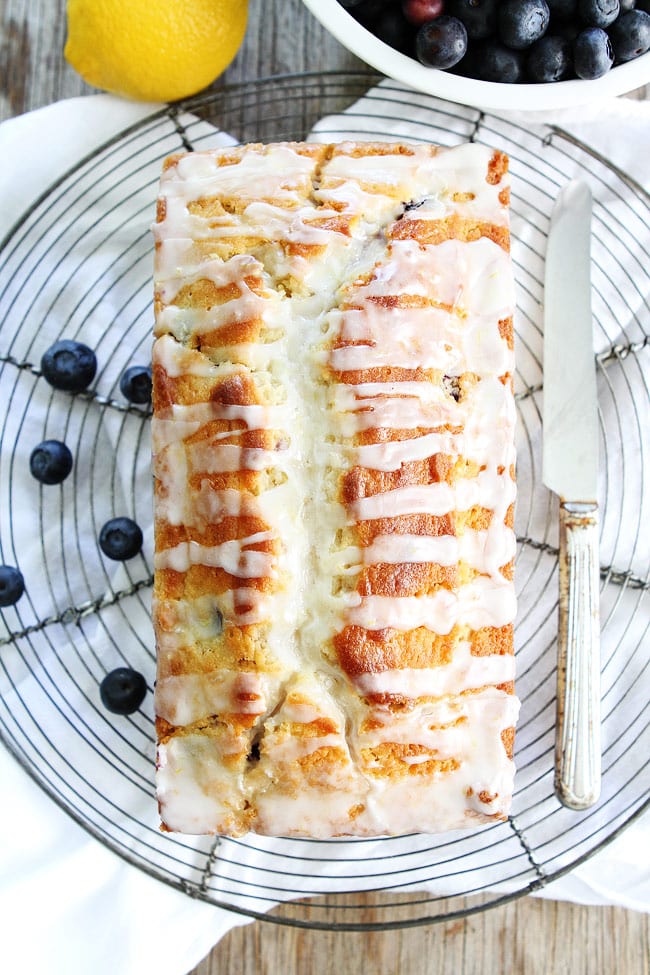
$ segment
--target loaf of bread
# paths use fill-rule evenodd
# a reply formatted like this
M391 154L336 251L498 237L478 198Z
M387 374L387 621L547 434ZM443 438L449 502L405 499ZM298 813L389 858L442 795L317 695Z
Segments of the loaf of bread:
M512 794L514 729L518 708L513 686L514 532L513 284L509 250L507 157L472 143L449 149L421 145L348 142L334 145L298 144L253 145L174 156L165 162L156 221L154 382L155 572L153 616L157 648L158 799L164 829L178 832L332 837L438 832L506 818Z

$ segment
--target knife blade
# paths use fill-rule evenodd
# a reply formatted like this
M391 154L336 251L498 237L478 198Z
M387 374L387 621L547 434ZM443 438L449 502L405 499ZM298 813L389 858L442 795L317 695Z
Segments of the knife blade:
M558 672L555 764L555 790L562 804L574 809L587 809L596 802L600 793L601 767L600 726L600 646L597 476L598 472L598 423L595 360L592 334L590 252L592 199L588 185L574 180L560 192L552 213L546 253L544 315L543 446L543 481L559 498L559 571Z

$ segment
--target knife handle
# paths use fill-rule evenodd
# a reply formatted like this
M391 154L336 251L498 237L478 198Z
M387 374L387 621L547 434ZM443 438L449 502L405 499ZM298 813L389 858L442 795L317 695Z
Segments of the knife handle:
M597 504L563 502L560 506L559 582L560 586L559 615L555 790L561 802L572 809L583 810L594 804L599 797L601 781L600 710L600 637L599 604L598 513Z

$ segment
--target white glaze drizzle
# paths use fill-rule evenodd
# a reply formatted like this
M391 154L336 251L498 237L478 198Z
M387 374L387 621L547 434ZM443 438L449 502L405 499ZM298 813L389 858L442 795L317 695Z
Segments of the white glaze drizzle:
M355 291L355 299L360 298L365 301L370 298L385 299L386 295L406 294L431 300L433 295L437 303L450 306L457 315L488 315L497 320L510 315L514 304L513 287L509 255L489 238L481 238L475 241L463 242L453 239L434 245L420 245L416 240L397 240L392 243L392 250L395 260L378 268L373 279L367 284ZM413 216L418 217L417 211L413 211Z
M460 562L480 573L501 579L500 570L514 558L516 551L516 538L513 530L497 523L496 518L487 530L465 529L461 535L428 536L424 535L377 535L370 545L363 549L352 549L348 555L349 559L359 565L415 563L434 563L444 566L453 566Z
M193 541L179 543L174 547L157 551L155 556L154 565L156 570L171 569L178 572L187 572L191 565L200 565L223 568L226 572L241 578L274 578L277 574L275 557L272 553L250 550L251 546L277 537L273 531L266 531L242 538L221 543L214 546L206 546Z
M471 655L469 644L462 642L455 649L451 663L432 668L388 670L357 675L353 681L361 695L401 695L414 700L424 697L440 698L447 695L457 695L464 691L509 682L515 678L515 658L509 654L480 656ZM391 735L390 724L386 731L386 735ZM414 740L423 741L416 733ZM379 740L385 740L385 735L379 735Z
M353 501L349 506L352 522L374 519L396 517L407 514L424 513L439 516L456 511L466 511L477 505L493 510L509 506L515 498L515 488L509 471L499 474L492 470L481 471L475 478L461 478L453 483L441 482L409 486Z
M215 740L201 733L174 737L158 744L156 782L158 800L164 813L165 822L169 829L190 834L216 833L218 823L224 828L237 829L239 812L242 802L238 795L238 781L219 758L224 755L242 746L242 741Z
M175 406L152 419L152 446L155 454L160 452L170 445L193 436L208 424L216 420L234 421L241 426L219 433L210 433L211 442L235 436L243 430L281 429L283 418L278 408L256 405L226 406L215 403L201 403L190 406Z
M157 678L154 697L156 713L171 724L177 726L188 725L212 715L227 713L254 715L265 714L269 695L273 693L277 681L265 675L218 670L209 673L172 675Z
M163 248L163 258L157 264L156 284L157 296L165 305L172 305L181 288L190 287L200 281L209 281L219 289L236 287L239 294L224 303L227 306L238 303L243 296L250 301L255 300L263 306L269 296L263 297L251 291L245 279L252 276L258 278L262 269L261 264L250 256L237 255L226 261L210 257L197 265L181 265L181 261L191 261L193 255L186 250L180 251L177 240L172 242L170 249L165 241Z
M334 349L330 357L332 369L340 372L378 367L420 368L438 370L450 375L458 375L463 372L498 375L506 373L512 364L512 357L505 341L494 337L495 321L489 315L477 314L461 319L442 309L392 307L388 308L370 304L363 308L334 313L332 317L340 320L340 335L344 341L357 343Z
M479 576L455 590L439 589L431 596L370 596L358 597L358 604L348 610L347 617L350 623L372 631L389 628L405 631L418 627L425 627L440 635L447 635L457 623L464 622L476 631L486 626L501 627L513 622L516 614L516 603L512 584L507 580Z
M426 597L359 597L353 591L335 598L319 588L300 599L299 613L306 612L302 641L323 641L343 621L374 628L410 629L420 624L444 635L458 620L474 628L511 622L515 611L513 586L498 570L512 558L515 537L502 519L515 494L510 474L514 412L511 391L496 378L513 369L512 352L498 333L495 320L512 312L508 258L492 240L420 246L409 240L393 241L370 282L346 291L347 300L359 307L321 317L328 336L363 344L333 350L319 359L338 371L383 366L436 369L451 375L473 372L482 378L457 404L431 383L373 383L334 387L330 409L337 417L337 434L345 439L374 426L402 429L449 426L461 428L388 443L326 447L320 461L344 467L350 463L385 472L441 452L486 466L476 479L398 489L354 502L351 518L395 517L399 512L447 513L481 504L494 512L488 529L451 536L378 536L367 549L317 555L329 573L335 565L351 575L363 565L417 561L453 565L460 560L483 574L452 592L440 590ZM161 189L167 207L164 221L157 225L160 310L157 329L180 339L257 317L282 333L292 322L265 275L294 275L315 292L335 269L340 274L358 254L339 230L313 226L312 218L364 213L365 220L350 227L361 242L370 222L396 218L400 196L422 204L402 217L406 221L456 216L507 225L507 212L499 197L502 187L484 180L491 151L474 144L432 155L428 147L414 147L412 155L380 155L356 159L344 147L321 167L320 188L309 194L315 161L286 146L244 153L240 161L220 168L211 152L184 157L164 173ZM513 774L498 735L516 719L516 700L496 690L393 716L369 734L356 729L355 762L364 748L390 741L420 745L432 755L458 758L460 770L444 777L407 777L394 783L360 774L350 761L340 718L330 695L311 682L311 704L295 705L292 720L305 722L327 714L337 717L337 732L276 746L274 762L293 764L319 747L339 748L346 757L343 768L330 768L325 786L291 797L279 788L256 795L258 831L322 836L450 828L506 810ZM158 416L154 433L159 516L173 524L215 522L244 510L229 492L213 492L206 482L189 505L183 487L189 474L282 467L290 479L251 502L248 513L262 514L274 527L260 536L290 538L295 501L292 485L301 417L294 406L240 408L214 414L214 404L201 404ZM200 736L188 736L161 746L158 790L167 823L174 828L201 831L238 828L229 795L237 794L239 807L252 779L232 782ZM473 658L462 643L448 666L421 671L389 671L357 677L359 693L446 694L511 679L512 657ZM171 378L190 375L214 378L240 369L271 370L289 347L285 338L268 346L232 346L231 361L215 365L164 335L156 343L155 359ZM289 596L241 586L217 597L224 624L269 624L269 643L281 656L284 636L294 632L297 618ZM158 695L162 708L178 718L229 707L228 677L222 674L211 682L196 674L164 679ZM163 562L253 566L247 556L264 556L264 575L272 576L278 568L270 554L243 551L250 538L208 547L185 543L157 556ZM202 444L183 443L213 419L233 420L247 428L292 431L273 451L220 443L224 434L213 434ZM183 286L206 279L221 287L236 283L240 293L207 313L169 305ZM193 243L241 237L258 240L255 258L203 256ZM249 200L241 215L224 214L205 218L188 212L188 203L219 194ZM372 298L406 292L430 299L451 309L381 308ZM159 656L164 660L195 632L196 613L159 637ZM280 561L297 582L306 551L301 539ZM258 296L243 281L243 275L262 275L266 291ZM319 254L290 256L285 245L293 243L318 248ZM293 322L312 327L313 308L303 320L295 297ZM483 780L494 799L486 804L473 800ZM461 715L467 719L442 732L430 726ZM267 726L266 735L292 712L289 704ZM221 753L246 747L234 738L219 744ZM258 248L268 241L281 242L273 257ZM409 755L404 763L415 768L428 756ZM249 713L262 714L261 703L252 699ZM350 807L362 809L352 822ZM295 667L289 652L284 666Z
M230 590L223 594L220 599L223 610L224 622L229 623L234 623L241 626L251 625L266 622L272 613L273 605L273 599L269 594L263 591L243 586L236 589Z

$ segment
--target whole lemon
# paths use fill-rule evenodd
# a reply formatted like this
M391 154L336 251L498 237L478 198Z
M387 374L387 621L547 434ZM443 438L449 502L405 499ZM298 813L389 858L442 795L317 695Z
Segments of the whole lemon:
M209 85L230 64L241 44L246 28L248 0L67 0L68 35L64 53L71 66L91 85L132 99L150 101L171 101L193 94Z

